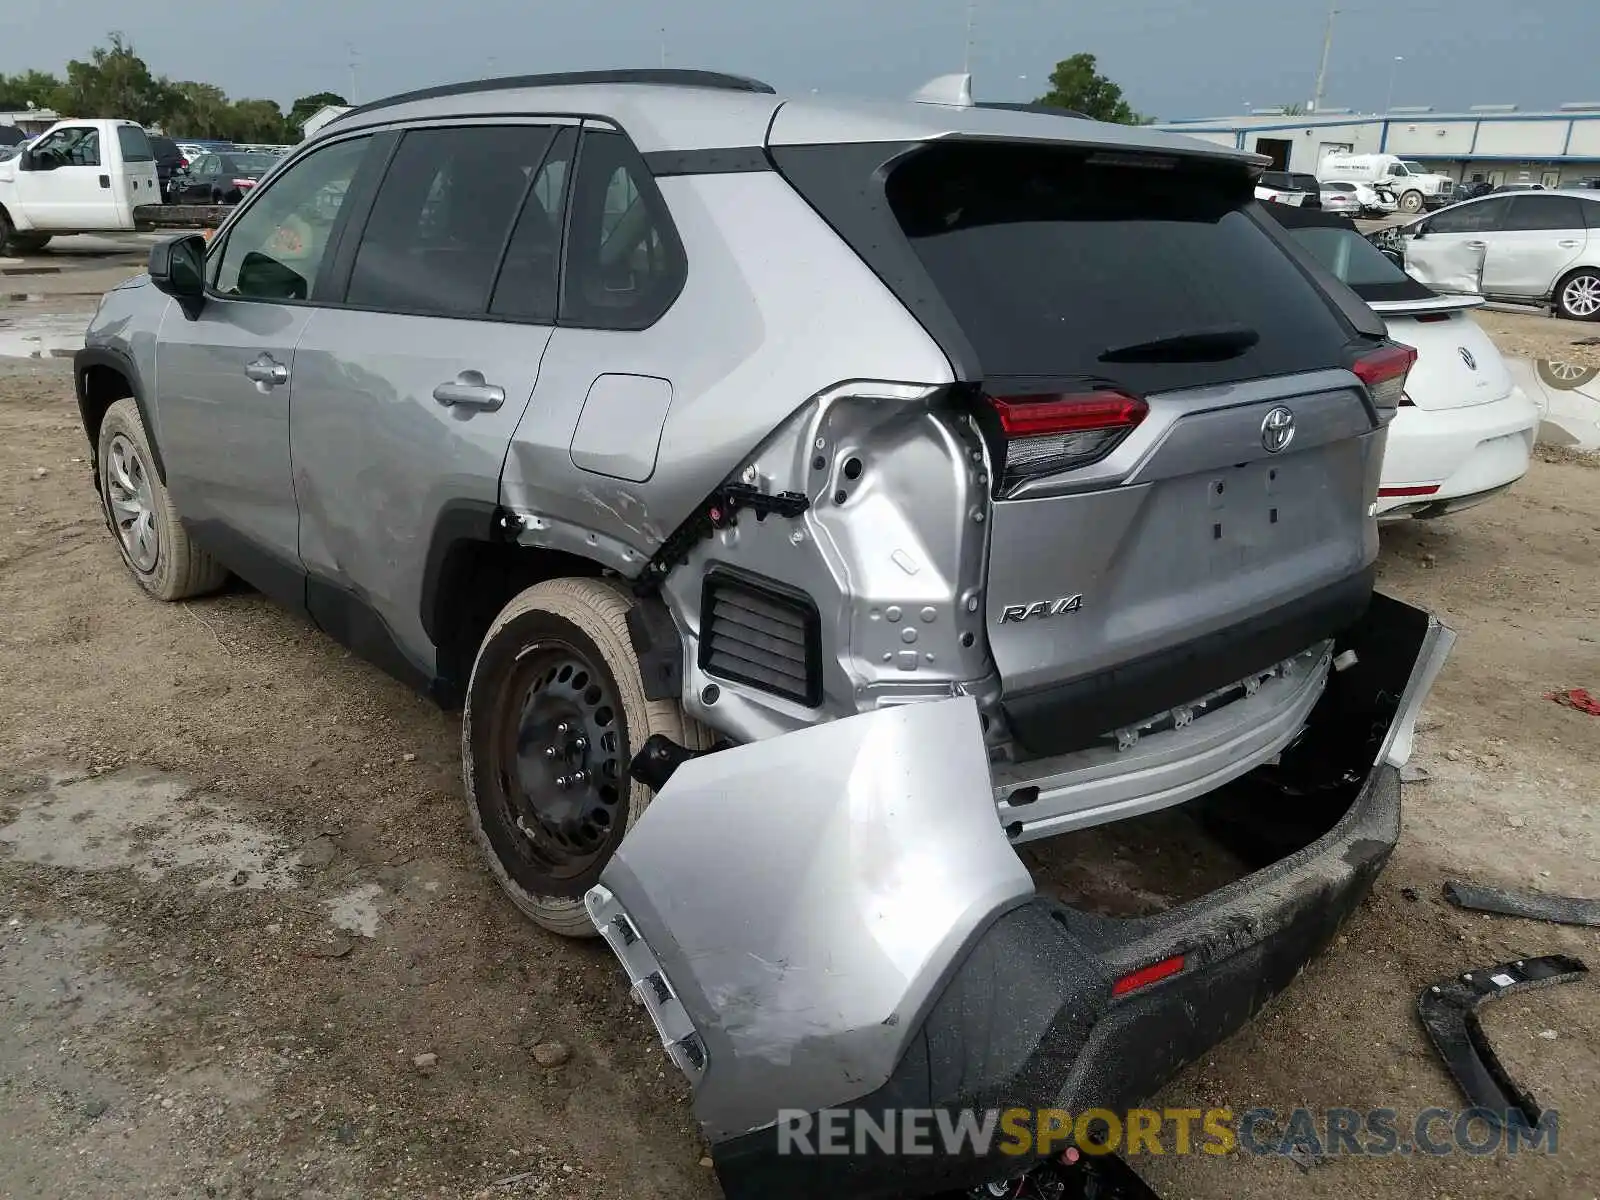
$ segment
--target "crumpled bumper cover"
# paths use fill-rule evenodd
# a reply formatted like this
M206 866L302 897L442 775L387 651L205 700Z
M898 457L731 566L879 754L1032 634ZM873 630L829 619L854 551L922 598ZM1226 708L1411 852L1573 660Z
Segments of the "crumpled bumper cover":
M728 1197L911 1196L1005 1178L1023 1166L1011 1155L894 1155L869 1142L864 1153L838 1157L783 1154L779 1111L971 1110L1118 1107L1135 1104L1247 1020L1292 981L1366 895L1399 837L1399 768L1408 758L1415 717L1454 636L1423 612L1378 594L1365 619L1341 641L1360 661L1334 676L1296 754L1342 756L1323 802L1338 814L1316 840L1222 889L1152 918L1116 919L1087 914L1037 894L994 816L975 705L966 698L881 711L696 760L679 769L629 834L589 899L590 914L623 963L673 1058L695 1084L695 1110ZM1137 990L1113 989L1129 974L1182 955L1181 970Z

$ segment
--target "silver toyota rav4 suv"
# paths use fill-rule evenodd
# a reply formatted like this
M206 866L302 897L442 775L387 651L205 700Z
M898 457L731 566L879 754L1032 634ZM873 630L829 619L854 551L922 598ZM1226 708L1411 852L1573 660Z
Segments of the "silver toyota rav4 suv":
M464 708L462 755L471 826L504 890L546 929L604 934L696 1094L695 1106L729 1195L898 1194L987 1183L1020 1167L984 1145L930 1159L873 1141L863 1158L784 1154L817 1112L1130 1103L1235 1027L1291 979L1363 896L1399 834L1398 766L1450 635L1425 614L1373 593L1379 463L1413 352L1384 340L1382 323L1256 208L1259 158L1158 132L972 103L964 85L899 103L783 98L758 82L710 73L650 71L527 77L428 89L355 109L285 158L207 243L192 234L155 247L148 272L105 296L75 369L103 509L133 578L155 598L178 601L241 578L388 670ZM1237 881L1162 913L1118 920L1073 907L1035 887L1017 844L1182 805L1256 848Z

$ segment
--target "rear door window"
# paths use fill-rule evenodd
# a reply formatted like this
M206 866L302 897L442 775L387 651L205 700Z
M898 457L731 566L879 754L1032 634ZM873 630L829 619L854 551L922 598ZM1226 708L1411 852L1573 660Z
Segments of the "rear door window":
M1479 233L1497 229L1510 204L1510 199L1502 197L1473 202L1442 211L1427 221L1425 227L1427 233L1440 234Z
M117 137L122 160L127 163L153 162L155 158L154 150L147 134L143 129L135 126L122 125L117 127Z
M575 127L559 130L526 195L495 285L489 309L494 315L539 322L553 322L557 311L560 253L566 206L566 185L577 140Z
M953 143L928 147L896 169L887 184L888 201L915 253L978 356L985 376L1104 379L1145 392L1339 366L1350 334L1328 299L1255 220L1247 182L1236 169L1185 168L1169 159L1150 167L1079 151ZM1108 362L1109 351L1222 328L1254 332L1254 343L1218 361Z
M1579 201L1576 197L1553 195L1525 195L1512 198L1508 214L1502 226L1506 231L1575 230L1584 229L1584 220Z
M420 129L407 132L380 187L359 244L346 297L347 304L388 311L447 316L477 315L486 312L498 265L515 221L554 136L552 127L519 125Z

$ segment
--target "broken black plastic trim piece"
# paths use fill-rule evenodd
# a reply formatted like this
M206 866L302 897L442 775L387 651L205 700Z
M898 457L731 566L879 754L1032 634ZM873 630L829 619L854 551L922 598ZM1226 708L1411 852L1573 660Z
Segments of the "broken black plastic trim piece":
M1445 884L1443 890L1446 900L1463 909L1513 916L1556 923L1600 927L1600 900L1556 895L1530 890L1502 889L1452 881Z
M1074 1162L1055 1159L1044 1162L1016 1180L977 1187L964 1192L948 1194L933 1200L987 1200L992 1197L1002 1197L1006 1200L1160 1200L1159 1196L1123 1158L1113 1154L1086 1155L1073 1150Z
M685 762L725 748L731 743L720 741L709 749L700 751L690 750L662 734L655 734L648 738L629 764L629 777L656 791L660 791L678 768Z
M1587 974L1585 963L1564 954L1518 960L1488 968L1476 969L1426 988L1418 998L1418 1011L1427 1033L1471 1105L1483 1109L1486 1119L1502 1120L1514 1110L1520 1112L1530 1129L1538 1125L1543 1112L1533 1097L1514 1082L1496 1056L1482 1028L1477 1011L1484 1004L1516 992L1573 981Z
M787 518L798 517L810 508L809 498L802 492L787 491L775 494L766 493L751 485L742 483L726 483L720 487L672 534L665 540L634 586L647 592L675 567L683 562L694 546L717 531L733 525L740 510L752 509L760 520L771 514Z

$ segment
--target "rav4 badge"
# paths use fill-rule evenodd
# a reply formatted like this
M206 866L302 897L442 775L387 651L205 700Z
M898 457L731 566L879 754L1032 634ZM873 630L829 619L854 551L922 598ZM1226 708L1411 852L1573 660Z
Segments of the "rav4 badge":
M1081 610L1083 602L1083 595L1079 594L1047 601L1043 600L1021 605L1006 606L1003 610L998 622L1000 624L1020 622L1036 617L1052 617Z

